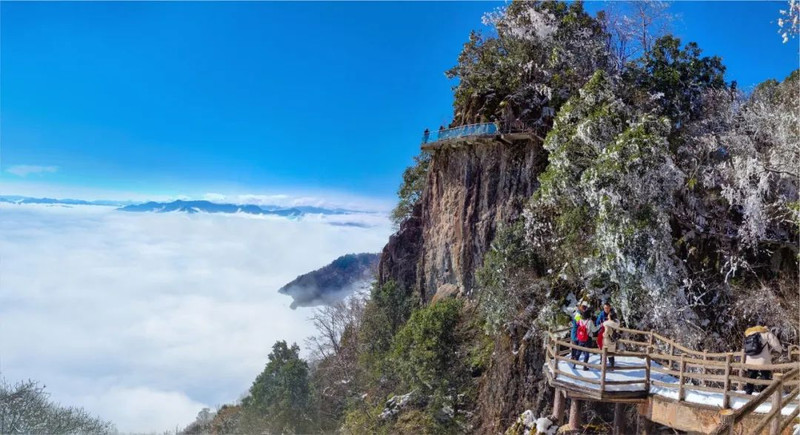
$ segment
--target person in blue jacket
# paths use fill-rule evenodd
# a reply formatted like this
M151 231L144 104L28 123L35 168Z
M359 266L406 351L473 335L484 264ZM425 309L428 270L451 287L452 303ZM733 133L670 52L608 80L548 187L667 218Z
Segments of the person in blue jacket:
M600 326L604 322L610 318L610 314L614 311L610 303L608 301L603 304L603 309L597 317L596 322L596 326Z

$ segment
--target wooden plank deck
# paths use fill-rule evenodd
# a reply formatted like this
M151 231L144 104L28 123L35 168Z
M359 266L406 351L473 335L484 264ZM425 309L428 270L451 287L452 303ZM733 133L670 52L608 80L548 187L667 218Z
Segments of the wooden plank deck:
M571 399L620 403L638 403L641 414L653 421L681 430L708 433L721 430L722 426L732 427L730 422L758 433L768 425L770 434L778 434L795 422L800 411L796 398L800 393L800 361L757 367L774 371L775 381L754 381L742 376L751 366L744 364L744 355L740 352L719 353L699 352L685 347L655 333L619 328L623 336L613 354L609 350L578 346L567 341L567 329L548 333L545 345L546 356L544 370L548 383ZM769 387L760 395L749 396L738 390L747 382ZM589 353L588 361L573 360L570 356L572 351ZM607 358L610 354L615 356L617 364L613 368L608 365ZM723 415L734 416L723 422ZM790 351L792 359L797 355Z

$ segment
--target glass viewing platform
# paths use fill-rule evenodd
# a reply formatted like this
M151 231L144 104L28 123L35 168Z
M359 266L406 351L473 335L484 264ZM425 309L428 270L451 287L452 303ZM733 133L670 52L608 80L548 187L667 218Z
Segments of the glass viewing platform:
M464 137L473 136L489 136L497 134L499 131L498 127L496 123L479 123L460 126L452 128L438 130L438 132L431 132L427 131L423 134L422 141L423 145L435 142Z

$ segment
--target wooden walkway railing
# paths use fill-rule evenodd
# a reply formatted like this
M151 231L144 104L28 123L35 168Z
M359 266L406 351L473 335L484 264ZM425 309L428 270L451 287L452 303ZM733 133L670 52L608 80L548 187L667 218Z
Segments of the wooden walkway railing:
M761 405L771 398L773 403L770 412L764 416L751 433L760 434L769 426L769 435L781 434L800 414L800 406L795 408L793 412L785 417L781 414L783 409L800 394L800 386L795 386L788 395L784 395L785 387L790 384L795 385L798 377L800 370L796 368L784 374L777 373L772 383L757 396L742 407L735 411L727 409L721 412L722 420L712 434L717 435L728 434L732 435L736 433L735 428L745 417L751 414Z
M677 391L677 401L686 401L688 393L695 392L716 394L721 402L717 404L723 409L730 409L732 400L740 399L748 401L736 411L730 413L736 424L773 395L773 408L766 416L762 428L769 424L785 427L800 414L800 406L789 416L781 419L781 410L800 394L800 362L800 348L793 346L789 348L790 362L765 365L745 365L745 352L710 352L693 350L655 332L621 328L615 351L577 346L569 341L569 330L565 329L549 332L546 336L546 366L554 382L560 379L573 384L577 381L593 385L593 393L600 398L625 395L613 386L642 384L641 393L650 395L655 387ZM640 365L614 366L614 372L629 370L644 370L643 378L620 381L608 379L607 356L639 358L644 362ZM600 371L599 380L580 376L560 369L558 363L562 361ZM588 363L571 359L570 355L572 348L600 356L600 364ZM773 373L774 381L748 378L747 371L752 370L768 370ZM759 396L753 396L740 392L747 383L767 387ZM677 379L677 383L663 382L663 377L654 374L668 375ZM785 388L792 388L791 393L785 394Z

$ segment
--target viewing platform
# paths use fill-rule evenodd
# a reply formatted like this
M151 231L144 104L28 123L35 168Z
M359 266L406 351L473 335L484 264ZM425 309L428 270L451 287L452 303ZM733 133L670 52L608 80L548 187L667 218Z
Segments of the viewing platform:
M520 123L514 123L506 126L500 123L477 123L433 131L427 131L422 135L421 148L426 151L454 147L464 144L475 144L483 141L498 140L509 144L516 140L531 139L535 138L542 139L533 128Z
M560 424L565 412L565 399L571 399L569 426L574 431L580 427L580 402L585 401L600 401L615 404L614 432L620 434L624 404L636 405L640 419L636 433L648 433L650 421L675 429L692 433L721 434L790 434L798 423L800 384L800 350L794 345L789 350L790 362L759 366L745 364L745 352L714 353L692 350L654 332L617 328L620 335L615 350L580 347L570 342L568 329L548 332L545 343L546 355L544 370L548 384L555 389L553 418ZM746 375L748 369L770 370L774 380L749 379ZM588 362L573 360L570 356L573 349L590 353ZM747 383L765 388L760 394L748 395L742 390ZM615 356L616 363L613 368L608 365L607 356Z

